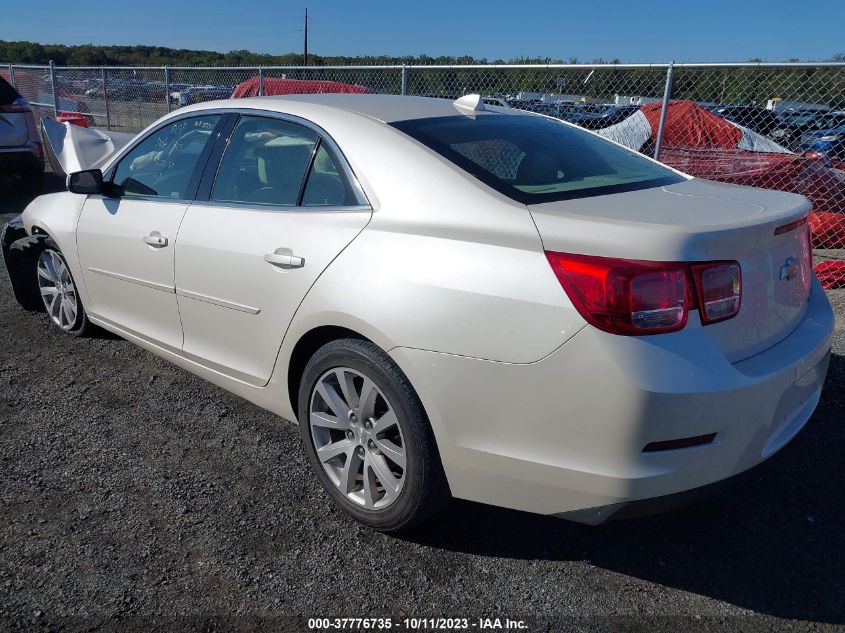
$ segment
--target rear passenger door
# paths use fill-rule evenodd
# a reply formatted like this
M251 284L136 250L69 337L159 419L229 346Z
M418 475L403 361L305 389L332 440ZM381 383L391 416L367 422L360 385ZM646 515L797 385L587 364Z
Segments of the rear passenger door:
M303 120L241 114L228 140L214 154L222 153L217 170L213 169L214 153L195 201L185 214L176 243L175 269L177 298L184 334L183 354L200 363L256 386L268 383L282 339L296 309L318 276L367 224L372 213L338 148L321 130Z

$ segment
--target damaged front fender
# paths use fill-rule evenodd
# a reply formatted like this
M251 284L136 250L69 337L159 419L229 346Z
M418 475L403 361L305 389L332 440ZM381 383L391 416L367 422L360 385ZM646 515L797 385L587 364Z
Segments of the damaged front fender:
M7 223L0 234L0 244L6 269L9 276L14 296L17 301L24 309L32 311L43 311L43 303L38 292L36 281L36 269L38 256L43 248L43 243L47 236L42 234L28 235L24 226L21 216L17 216Z

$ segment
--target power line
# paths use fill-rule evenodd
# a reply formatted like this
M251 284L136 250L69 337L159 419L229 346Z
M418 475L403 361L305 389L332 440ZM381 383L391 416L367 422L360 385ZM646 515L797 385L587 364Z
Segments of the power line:
M308 11L306 6L305 10L304 27L304 66L308 66Z

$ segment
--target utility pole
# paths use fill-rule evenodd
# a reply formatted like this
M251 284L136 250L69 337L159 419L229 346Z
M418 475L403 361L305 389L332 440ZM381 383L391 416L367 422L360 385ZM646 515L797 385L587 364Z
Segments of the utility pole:
M305 10L304 27L304 66L308 66L308 12L306 6Z

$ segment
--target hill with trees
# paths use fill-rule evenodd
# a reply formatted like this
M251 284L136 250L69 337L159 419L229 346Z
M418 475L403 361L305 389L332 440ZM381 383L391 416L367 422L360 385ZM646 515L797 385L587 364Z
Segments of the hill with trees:
M224 53L213 51L182 49L143 45L121 46L42 44L34 42L0 40L0 63L47 64L51 59L58 66L163 66L271 66L302 65L304 61L303 53L290 53L278 55L260 54L245 50L235 50ZM480 59L469 56L446 56L432 57L424 54L416 56L328 56L309 54L307 63L314 66L339 65L372 65L409 64L441 65L446 64L523 63L577 63L578 59L522 58L510 60L496 60ZM592 60L599 63L606 60Z

